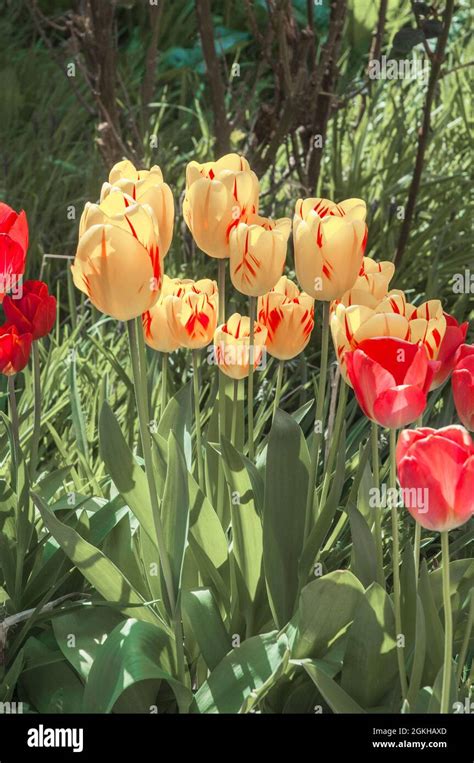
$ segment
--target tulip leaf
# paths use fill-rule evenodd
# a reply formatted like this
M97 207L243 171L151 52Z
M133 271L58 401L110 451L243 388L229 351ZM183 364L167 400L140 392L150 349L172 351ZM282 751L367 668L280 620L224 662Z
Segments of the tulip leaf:
M374 539L366 520L363 515L354 504L348 502L346 509L349 517L352 541L352 558L351 567L354 573L366 588L377 579L376 552Z
M84 688L77 674L66 661L60 653L50 649L38 639L29 639L26 645L27 664L28 669L24 670L20 678L20 687L29 700L35 711L42 714L53 713L76 714L81 712ZM36 665L31 663L28 654L32 648L33 641L36 654ZM60 654L61 659L57 659Z
M311 582L303 588L300 597L297 618L297 637L292 653L296 658L321 657L325 655L337 639L344 635L352 622L356 611L364 597L364 588L356 577L350 571L335 571Z
M185 457L187 467L190 471L192 467L192 443L191 439L192 417L192 388L191 381L185 385L169 400L164 412L161 417L158 426L158 433L167 443L169 440L169 436L172 431Z
M101 410L99 427L100 437L100 451L109 473L117 489L138 520L141 526L152 542L156 544L156 533L146 476L143 470L137 463L123 435L116 418L107 402L104 402Z
M33 498L37 507L41 514L45 526L61 547L66 554L89 582L106 600L116 605L124 614L137 617L152 623L158 623L158 617L146 606L142 597L135 591L130 583L113 563L97 548L83 539L77 531L59 521L50 510L46 508L39 497L33 494Z
M87 678L97 653L109 634L123 619L122 615L109 608L103 607L82 606L52 618L53 631L58 645L66 659L84 680Z
M186 629L192 632L207 666L212 671L231 649L231 639L222 620L218 607L212 593L209 589L185 591L182 596L182 611Z
M266 473L263 530L263 549L265 574L270 605L276 624L281 628L291 619L297 602L298 588L298 564L303 549L305 525L306 496L308 487L309 455L303 432L293 418L280 410L277 410L269 437Z
M164 680L168 682L181 709L187 709L193 697L188 689L173 678L174 666L174 657L171 643L165 632L155 625L134 619L129 619L115 627L99 650L89 673L84 695L83 711L97 713L110 713L119 699L126 693L120 706L121 712L150 712L150 703L154 704L160 681Z
M367 590L359 605L352 625L349 631L342 672L341 687L357 702L366 709L376 707L391 688L398 669L396 651L395 623L392 603L387 593L377 583L373 583Z
M77 383L76 364L75 355L69 365L69 385L71 404L71 417L77 445L79 452L83 455L85 460L88 461L88 454L89 452L84 417Z
M424 667L425 662L427 637L424 612L420 597L416 597L416 613L415 638L413 655L408 694L407 698L411 707L415 706L417 697L420 690Z
M232 543L231 558L234 564L234 570L239 600L239 607L245 615L247 623L251 622L253 608L262 575L262 562L263 546L262 525L256 509L251 479L243 458L224 436L221 439L224 469L231 496L231 509Z
M426 630L431 636L427 639L425 667L422 681L423 685L432 685L439 671L443 664L444 656L444 632L434 599L427 568L426 562L424 559L420 566L420 573L418 590L423 606L426 626Z
M219 664L212 672L207 680L196 693L193 708L195 712L204 713L238 713L251 693L257 691L269 682L282 664L288 649L288 642L285 636L279 636L277 631L248 638L240 646L236 646Z
M334 713L363 714L364 710L333 678L329 676L325 670L320 667L321 661L302 660L302 662L294 661L303 667L314 683L323 697Z
M175 593L180 590L185 550L187 542L189 521L189 505L188 472L183 453L173 432L170 432L168 440L168 466L161 510L165 544L170 562Z

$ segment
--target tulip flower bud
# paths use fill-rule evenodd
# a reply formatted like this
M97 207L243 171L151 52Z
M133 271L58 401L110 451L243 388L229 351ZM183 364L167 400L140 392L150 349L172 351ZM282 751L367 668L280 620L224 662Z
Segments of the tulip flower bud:
M454 368L451 381L454 403L460 420L468 430L474 431L474 345L463 344L457 350L454 361Z
M218 304L218 290L216 282L209 279L202 279L195 282L180 295L169 298L166 302L167 319L173 333L180 345L189 349L200 349L208 345L212 340L217 326Z
M326 301L341 299L344 293L353 287L361 268L367 237L367 227L365 223L366 204L361 199L349 199L338 204L330 200L314 198L297 201L294 215L293 230L296 271L297 277L305 292L315 299Z
M7 376L11 376L21 371L27 365L30 353L33 338L31 333L20 333L14 325L6 323L0 327L0 373Z
M266 327L268 333L266 343L268 353L280 360L288 360L294 357L304 350L309 341L314 324L314 300L303 292L300 293L296 285L286 277L282 275L272 291L259 298L257 314L259 323Z
M218 327L214 336L214 349L215 357L220 369L228 376L234 379L241 379L248 376L252 355L254 368L260 364L263 358L265 342L267 337L267 329L258 322L254 322L254 346L250 349L250 317L234 313L227 321L227 323Z
M432 381L431 390L438 388L447 379L454 367L456 352L465 339L468 327L468 322L459 325L455 318L447 313L443 313L446 320L446 329L439 348L437 359L441 364L440 368Z
M22 296L16 299L10 296L6 296L3 303L3 307L7 320L17 328L20 334L31 333L34 340L44 337L51 331L56 319L56 298L49 294L46 282L29 280L23 284Z
M405 506L416 521L427 530L443 532L457 528L469 520L474 514L474 444L468 432L462 426L449 426L438 430L427 428L404 430L399 435L396 452L396 459L399 482L402 488Z
M79 241L75 259L71 269L76 287L88 295L92 303L99 310L119 320L128 320L144 313L157 301L161 289L162 268L157 239L158 235L156 220L149 205L128 204L128 199L119 192L111 194L99 205L87 203L81 220Z
M439 366L437 362L429 361L426 349L423 345L416 345L410 342L390 337L379 337L363 340L355 351L347 353L346 358L348 375L360 407L368 418L382 426L390 428L399 428L416 420L426 408L427 395L433 376Z
M25 269L26 254L28 247L28 225L26 215L24 211L17 213L6 204L0 202L0 302L1 304L6 293L17 290Z
M439 300L430 300L417 308L407 302L403 291L392 290L374 308L361 304L346 306L341 302L336 304L331 314L330 326L337 358L339 362L342 376L348 382L346 363L346 353L357 348L363 340L378 337L393 337L425 345L430 360L436 360L446 328L446 320Z
M249 216L258 212L259 183L255 174L251 171L247 161L236 154L228 154L217 161L200 165L196 162L189 162L186 173L186 193L183 205L183 217L198 247L210 256L220 259L230 257L229 242L231 232L241 222L246 222Z
M128 197L132 198L135 203L146 204L153 210L158 226L160 255L163 259L169 250L173 234L174 216L174 201L170 187L163 180L163 176L160 168L156 165L149 170L136 170L135 166L128 160L115 164L109 175L109 182L103 184L101 192L101 202L110 195L113 189L118 189Z
M388 261L377 262L368 257L364 257L360 271L352 288L343 294L340 301L344 306L348 307L352 305L364 305L373 308L386 296L388 290L388 286L395 272L395 267L393 263ZM331 310L334 311L339 301L337 300L331 303Z
M251 296L261 296L273 288L283 272L286 257L287 243L291 227L291 219L283 218L275 221L255 215L250 215L247 223L242 222L230 233L230 275L234 287L242 293Z

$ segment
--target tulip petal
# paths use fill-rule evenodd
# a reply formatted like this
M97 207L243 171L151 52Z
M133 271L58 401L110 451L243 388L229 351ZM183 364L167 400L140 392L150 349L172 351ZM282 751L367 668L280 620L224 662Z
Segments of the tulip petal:
M380 424L389 428L400 428L416 420L422 413L426 405L426 395L419 386L408 385L398 385L386 390L376 398L373 408L375 420Z

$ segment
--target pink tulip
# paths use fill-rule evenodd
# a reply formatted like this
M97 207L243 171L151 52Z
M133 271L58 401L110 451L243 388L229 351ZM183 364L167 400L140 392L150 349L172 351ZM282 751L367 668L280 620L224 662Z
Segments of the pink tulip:
M454 370L452 376L452 389L455 406L460 420L465 427L470 431L474 431L474 345L463 344L459 348L456 354L454 362Z
M423 428L402 431L398 439L396 454L396 459L399 481L402 488L405 506L419 524L424 528L441 532L452 530L467 522L474 513L474 443L468 432L462 426L449 426L438 430Z
M460 324L455 318L447 313L443 313L446 320L446 330L439 349L437 357L437 361L442 364L434 376L431 386L431 391L437 388L448 378L454 367L456 352L465 339L469 323L467 322Z
M427 395L433 377L439 366L438 362L429 361L425 346L392 337L381 337L363 340L356 350L346 354L347 372L360 406L367 417L384 427L397 428L404 426L416 420L426 407Z

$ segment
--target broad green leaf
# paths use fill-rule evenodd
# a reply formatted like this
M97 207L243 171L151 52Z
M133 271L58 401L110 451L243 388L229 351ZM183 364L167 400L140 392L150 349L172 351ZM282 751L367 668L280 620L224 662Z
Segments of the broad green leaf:
M95 607L86 605L67 611L53 618L52 623L53 631L58 645L67 661L71 664L82 678L86 680L99 649L113 629L123 620L123 615L109 608L103 607Z
M251 622L253 618L252 610L255 603L257 591L262 574L262 560L263 548L262 525L256 509L251 480L243 458L226 438L221 438L224 469L231 496L232 549L231 556L235 563L234 570L239 598L239 608L244 613L247 623Z
M414 649L411 669L408 694L407 698L411 706L415 706L417 698L421 685L425 661L427 636L426 631L424 610L419 596L417 596L416 607L416 620Z
M145 694L147 702L158 691L159 681L166 680L175 694L179 706L183 709L189 706L192 696L189 690L173 677L174 669L174 657L171 643L167 635L159 628L149 623L129 618L125 623L119 624L110 634L99 650L89 673L84 695L83 711L97 713L110 713L123 693L127 691L127 707L121 706L121 711L137 712L137 703L143 713L151 709L143 706L140 689L141 682L155 681L154 692Z
M346 691L318 665L319 661L302 660L300 664L306 671L329 706L330 706L334 713L363 714L365 711Z
M140 523L152 542L156 543L156 532L146 476L143 470L137 463L122 433L116 418L108 404L104 402L100 416L100 451L109 473L117 489Z
M297 603L298 585L298 563L303 550L305 522L306 496L308 487L309 455L306 443L301 429L291 416L278 409L275 416L269 439L266 471L263 534L264 569L271 609L276 623L279 627L283 627L292 616Z
M192 417L192 388L191 381L180 389L169 401L163 414L160 419L158 426L158 433L167 443L169 440L169 436L172 431L185 457L187 468L191 470L192 464L192 443L191 439Z
M315 580L303 588L300 597L297 618L297 624L298 632L292 653L296 658L321 657L325 655L337 639L345 633L353 620L354 615L364 598L364 588L354 575L348 571L335 571Z
M251 692L257 691L275 674L282 662L287 651L288 642L285 636L279 637L277 631L249 638L229 653L212 672L208 679L200 688L195 696L194 712L205 713L238 713Z
M398 671L396 652L395 625L392 602L387 594L378 583L373 583L367 590L364 598L360 603L352 625L349 631L342 672L341 687L358 703L365 709L376 707L391 688Z
M362 514L355 505L348 503L346 509L349 515L352 541L352 560L351 567L354 573L366 588L377 579L376 560L376 552L374 539L366 520Z
M168 441L168 467L161 510L165 544L170 562L175 593L180 590L181 577L188 534L189 516L188 472L184 456L176 438L171 431Z
M417 610L417 582L415 573L414 554L413 548L409 540L407 540L402 556L402 560L400 576L401 600L401 618L403 625L403 631L405 638L405 654L409 659L415 646Z
M125 578L115 565L97 548L83 539L74 529L63 524L43 505L39 497L32 495L41 514L45 526L60 545L62 549L89 582L106 600L117 605L124 614L137 617L154 624L158 622L157 615L154 615L152 610L145 606L145 601L133 588L129 581Z
M22 696L26 696L33 707L38 713L71 714L76 714L81 712L82 699L84 688L76 673L57 650L50 649L37 639L33 639L35 646L35 664L28 660L19 680L20 691ZM31 638L26 645L25 654L31 653ZM60 654L61 659L57 659Z
M200 589L182 593L182 609L184 621L187 630L192 632L207 666L212 671L231 649L231 639L224 625L212 592L208 589Z
M420 573L418 591L423 607L425 619L426 630L429 635L426 645L426 655L424 672L422 681L423 685L432 685L443 663L444 657L444 632L434 599L426 563L424 559L420 566Z

